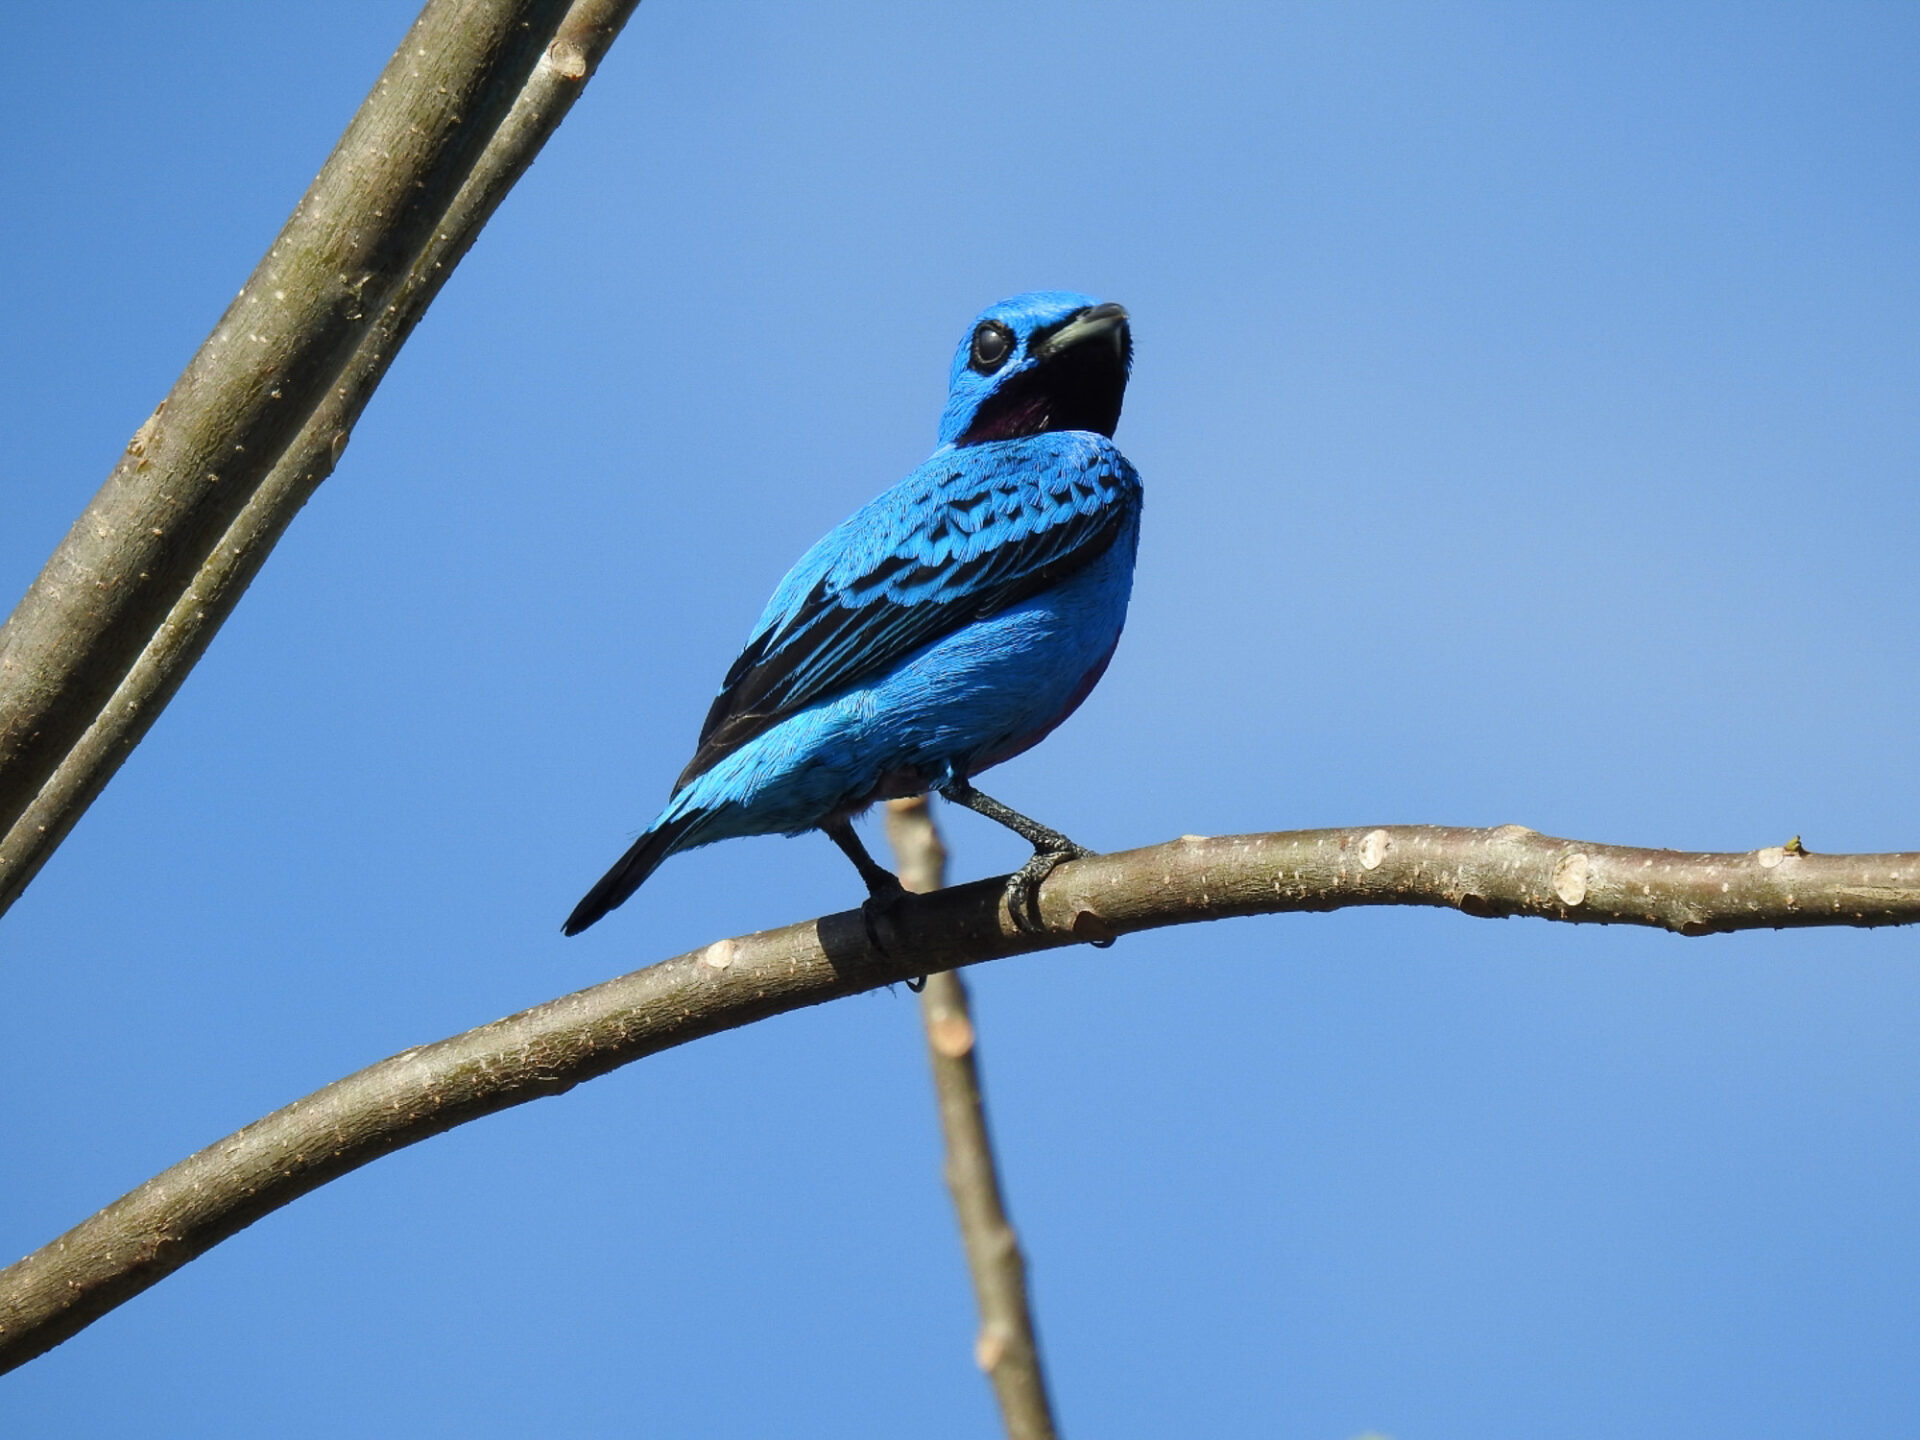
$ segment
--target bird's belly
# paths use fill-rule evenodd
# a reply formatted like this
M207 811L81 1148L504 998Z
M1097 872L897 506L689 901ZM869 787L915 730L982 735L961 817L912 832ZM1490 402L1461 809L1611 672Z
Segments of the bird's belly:
M876 754L894 760L877 776L876 797L919 791L990 767L1038 743L1079 706L1107 666L1121 633L1130 582L1130 547L1119 546L1058 587L938 641L907 660L869 688L870 708L861 725Z
M703 774L679 798L716 810L696 844L730 835L805 830L833 815L894 795L919 793L1011 758L1038 742L1077 708L1103 672L1120 636L1131 585L1133 538L1128 534L1097 560L1052 589L932 643L868 684L816 705L776 726Z

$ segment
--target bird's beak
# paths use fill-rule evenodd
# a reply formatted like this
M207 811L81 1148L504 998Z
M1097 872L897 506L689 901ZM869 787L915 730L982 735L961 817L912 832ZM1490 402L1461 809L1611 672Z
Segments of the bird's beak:
M1042 361L1079 346L1100 343L1110 344L1121 357L1129 357L1130 347L1127 310L1117 303L1103 303L1079 311L1041 339L1037 347L1029 347L1033 360Z

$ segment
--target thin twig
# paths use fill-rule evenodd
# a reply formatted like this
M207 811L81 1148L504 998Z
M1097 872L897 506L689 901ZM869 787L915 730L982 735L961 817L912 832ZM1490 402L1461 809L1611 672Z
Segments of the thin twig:
M1039 894L1043 934L1016 931L1004 907L1004 878L907 898L893 909L884 953L874 949L859 910L724 941L381 1062L322 1089L184 1160L0 1274L0 1371L26 1362L259 1217L372 1160L474 1118L551 1094L668 1047L794 1009L977 962L1203 919L1372 905L1427 905L1483 916L1529 915L1558 921L1639 924L1690 935L1758 928L1903 925L1920 922L1920 853L1823 856L1785 845L1742 854L1702 854L1581 844L1510 825L1491 830L1403 826L1201 838L1075 861L1052 872Z
M1005 1210L977 1066L976 1036L967 987L957 971L928 975L920 999L945 1147L945 1178L954 1206L981 1319L975 1347L975 1360L992 1382L1009 1440L1055 1440L1056 1430L1030 1307L1024 1256ZM946 852L925 796L891 801L887 808L887 829L902 884L915 893L930 893L944 886Z
M571 106L639 0L430 0L275 243L160 407L146 423L0 632L0 912L10 906L146 732L245 591L289 521L337 464L354 424L403 342L484 224Z

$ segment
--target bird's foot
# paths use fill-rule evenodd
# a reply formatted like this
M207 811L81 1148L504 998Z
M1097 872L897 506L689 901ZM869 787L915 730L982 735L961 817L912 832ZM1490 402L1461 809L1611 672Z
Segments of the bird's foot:
M879 954L890 957L892 952L887 940L895 931L895 910L908 893L895 877L886 874L884 884L877 879L869 884L869 897L861 904L861 913L868 941Z
M879 954L890 958L892 953L886 938L894 931L894 910L907 893L898 877L874 861L856 835L848 819L844 815L831 818L821 826L822 830L843 851L856 867L870 894L860 909L869 945Z
M1037 850L1029 860L1009 877L1005 892L1010 916L1016 929L1031 935L1043 934L1045 928L1039 912L1039 888L1050 873L1062 863L1091 856L1093 852L1058 835L1061 845Z
M877 953L890 959L893 955L887 938L895 933L895 917L897 906L908 893L897 881L890 887L877 887L861 905L862 917L869 943ZM917 994L924 990L927 976L917 976L904 981L910 992Z

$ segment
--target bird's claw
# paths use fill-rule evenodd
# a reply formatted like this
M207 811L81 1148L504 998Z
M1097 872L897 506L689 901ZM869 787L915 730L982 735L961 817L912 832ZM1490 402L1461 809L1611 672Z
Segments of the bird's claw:
M892 887L875 889L861 905L862 918L869 944L881 956L892 959L892 951L884 937L893 931L895 907L909 892L896 882ZM905 981L908 991L917 994L924 991L927 976L917 976Z
M861 906L861 914L868 941L875 951L881 955L891 958L892 951L884 937L894 931L894 909L908 892L896 883L891 889L875 888Z
M1062 863L1088 857L1095 852L1069 842L1068 847L1037 851L1023 866L1009 877L1005 892L1010 917L1016 929L1025 934L1036 935L1046 933L1039 911L1039 888L1050 873Z

